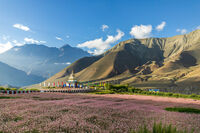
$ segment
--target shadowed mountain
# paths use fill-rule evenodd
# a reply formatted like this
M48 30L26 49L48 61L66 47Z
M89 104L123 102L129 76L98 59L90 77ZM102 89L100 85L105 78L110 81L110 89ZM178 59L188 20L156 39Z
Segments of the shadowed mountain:
M194 71L199 72L200 58L200 30L196 30L188 34L182 35L166 38L156 38L136 39L132 39L125 41L121 42L106 52L99 56L94 56L87 58L83 58L78 60L66 68L49 79L47 81L61 80L66 79L73 69L76 76L80 81L99 80L97 81L119 80L122 84L128 83L136 86L155 87L165 87L181 85L183 81L189 85L199 82L200 84L200 73L197 74L193 73Z
M43 78L38 76L32 75L28 75L24 72L20 70L14 68L8 65L1 62L0 63L0 84L3 85L8 85L21 87L19 86L25 86L38 83L43 81L45 79Z
M0 61L1 61L11 66L24 71L29 74L32 74L41 76L46 78L51 76L63 69L71 63L80 58L86 56L90 56L90 54L86 52L79 48L73 47L69 45L64 45L64 46L60 48L52 47L48 47L44 45L28 44L27 44L23 46L17 46L1 54L0 55Z

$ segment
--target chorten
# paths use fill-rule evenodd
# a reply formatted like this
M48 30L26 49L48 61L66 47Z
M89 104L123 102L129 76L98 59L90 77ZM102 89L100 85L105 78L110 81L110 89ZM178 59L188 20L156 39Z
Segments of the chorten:
M68 82L74 83L78 81L77 80L75 77L73 69L72 72L69 77Z

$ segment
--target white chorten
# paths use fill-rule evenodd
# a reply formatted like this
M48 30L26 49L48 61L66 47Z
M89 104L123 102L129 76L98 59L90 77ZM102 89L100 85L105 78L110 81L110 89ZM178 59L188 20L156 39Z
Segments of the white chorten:
M77 79L75 77L74 72L73 70L69 77L68 82L77 82Z

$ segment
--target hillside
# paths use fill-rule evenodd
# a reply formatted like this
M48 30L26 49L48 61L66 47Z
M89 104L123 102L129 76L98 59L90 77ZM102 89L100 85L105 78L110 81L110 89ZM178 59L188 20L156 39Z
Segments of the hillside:
M38 83L43 81L45 79L43 78L38 76L32 75L28 75L24 72L20 70L14 68L8 65L1 62L0 63L0 85L15 86L19 87L21 86L25 86Z
M196 86L200 85L200 71L199 67L200 63L200 30L196 30L188 34L182 35L166 38L156 38L136 39L132 39L125 41L121 42L106 52L99 56L95 56L88 58L83 58L78 60L46 81L62 80L66 80L70 72L74 70L76 77L81 81L97 80L100 81L117 80L124 84L128 83L129 84L140 87L155 87L190 86ZM84 64L83 62L90 62Z
M25 44L27 45L13 47L13 48L1 54L0 55L0 61L5 63L20 70L24 71L29 74L32 74L40 76L47 78L53 75L63 69L71 63L78 59L82 57L89 56L91 55L79 48L73 47L69 45L64 45L63 47L59 48L53 47L49 47L44 45L30 44Z

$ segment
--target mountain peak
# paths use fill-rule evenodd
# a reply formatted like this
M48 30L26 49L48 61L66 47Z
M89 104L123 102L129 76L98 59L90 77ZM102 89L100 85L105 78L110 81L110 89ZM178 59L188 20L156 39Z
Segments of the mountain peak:
M130 84L143 86L143 82L150 84L146 87L170 86L174 85L175 86L181 85L186 80L188 81L187 85L189 85L197 82L200 83L199 75L200 69L199 70L200 62L200 30L196 30L187 34L164 38L156 38L134 39L127 40L119 43L98 57L98 58L94 56L80 59L72 64L56 75L48 80L49 81L56 79L57 80L61 79L66 76L67 76L69 71L74 71L77 78L81 81L87 81L96 80L101 81L114 80L119 79L121 82ZM164 80L167 84L159 84ZM187 73L191 73L190 75ZM151 83L155 83L155 85Z
M68 44L66 44L61 47L60 48L60 49L68 47L72 47Z
M1 61L11 66L24 71L27 73L31 71L31 74L38 75L44 77L48 77L56 73L61 70L67 66L66 62L73 62L78 59L85 56L89 56L89 54L81 49L76 47L72 47L68 44L67 44L60 48L54 47L48 47L47 45L27 44L23 45L25 46L18 46L14 47L7 51L1 54L0 55L0 61Z

